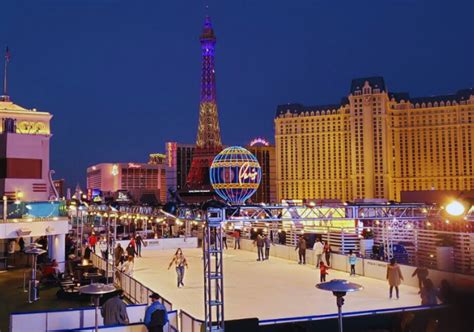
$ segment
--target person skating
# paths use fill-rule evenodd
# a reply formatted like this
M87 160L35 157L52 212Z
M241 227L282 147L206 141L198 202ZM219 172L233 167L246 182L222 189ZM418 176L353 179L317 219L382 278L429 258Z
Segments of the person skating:
M114 296L108 299L103 305L101 309L101 314L104 319L104 325L117 325L119 324L124 325L129 324L129 319L126 308L126 304L122 301L123 290L119 289Z
M295 250L298 250L299 260L298 264L306 264L306 250L307 246L305 238L301 235L300 235L298 240L296 246Z
M260 234L259 233L254 241L254 245L256 244L257 247L258 257L257 261L262 261L265 259L264 256L263 250L264 246L264 241L265 243L263 236Z
M228 249L227 242L227 235L224 229L222 231L222 240L223 244L225 247L225 249Z
M142 238L140 234L141 233L137 233L136 237L135 238L135 242L137 255L138 257L142 257L141 254L142 243L145 247L145 243Z
M353 252L353 250L350 250L348 259L350 266L350 276L355 276L356 274L355 270L355 266L357 261L357 257Z
M160 298L158 294L154 293L148 297L150 297L152 302L148 308L147 308L145 313L144 322L149 332L163 332L163 328L168 322L168 314L166 309L164 305L159 302Z
M326 282L326 275L329 273L327 272L329 268L327 265L326 266L322 260L319 264L320 272L320 282Z
M435 287L431 279L427 278L423 280L423 286L420 293L421 299L421 305L436 305L437 303L437 298L438 292Z
M114 250L114 254L115 264L116 267L123 263L124 251L124 249L122 248L120 243L119 242Z
M272 244L270 239L268 235L269 234L265 234L264 240L265 248L265 258L263 259L267 260L269 259L270 247Z
M233 234L234 240L234 249L240 249L240 231L238 230L234 230Z
M325 255L326 264L329 266L331 265L330 262L331 254L332 250L330 245L329 245L328 241L325 241L323 250Z
M136 251L135 247L132 243L131 241L126 248L127 256L132 258L132 260L133 262L136 254Z
M416 275L418 279L419 288L419 292L418 293L420 294L423 287L423 281L427 279L429 272L427 268L421 265L422 266L417 267L411 276L413 277Z
M168 271L170 269L173 264L174 263L175 263L177 276L177 286L179 289L182 285L184 288L183 278L184 280L184 273L185 267L188 268L188 266L187 261L182 252L181 248L178 248L175 254L168 267Z
M399 266L396 262L395 258L391 258L390 260L390 264L387 265L387 275L386 277L389 283L389 292L390 300L392 297L392 293L394 287L396 291L396 296L398 300L399 298L399 284L400 286L402 280L404 280Z
M127 275L132 276L134 271L134 261L132 256L128 256L126 261L124 262L120 268L120 269L123 273Z
M313 246L313 249L315 257L315 265L317 269L320 265L321 260L322 262L322 257L324 250L324 246L320 238L317 238Z

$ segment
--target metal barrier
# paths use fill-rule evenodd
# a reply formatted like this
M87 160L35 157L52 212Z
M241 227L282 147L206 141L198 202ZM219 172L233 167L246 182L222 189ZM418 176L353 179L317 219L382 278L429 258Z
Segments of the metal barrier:
M59 330L82 329L91 329L95 324L95 309L92 307L61 310L40 311L19 313L12 313L10 316L10 332L22 332L24 331L37 332ZM131 324L138 324L142 323L145 315L146 307L145 303L140 305L127 305L127 313ZM168 311L169 322L168 327L165 331L168 332L178 331L178 311ZM100 315L99 320L99 325L103 324L103 319ZM122 325L121 328L125 328L129 325ZM101 326L104 328L109 328L109 326Z
M437 309L446 308L446 305L435 305L431 306L415 306L395 308L375 310L363 311L341 313L343 317L354 317L361 316L378 315L392 313L398 313L410 311L415 311L431 309ZM318 315L284 318L275 319L259 320L259 325L271 325L287 323L306 321L311 321L329 319L337 318L339 314L335 313L335 314Z
M157 292L150 289L129 275L113 267L109 261L109 277L111 273L115 273L115 285L123 290L125 296L134 304L148 304L151 302L149 296L153 293L157 293L160 297L160 301L165 307L167 311L172 311L173 309L172 303L162 296ZM107 262L101 257L94 253L91 253L91 261L94 266L105 271ZM176 317L176 322L170 323L170 327L178 331L178 320Z
M180 318L180 323L181 331L190 332L200 332L204 324L204 321L202 320L197 319L189 314L183 310L180 310L179 316Z

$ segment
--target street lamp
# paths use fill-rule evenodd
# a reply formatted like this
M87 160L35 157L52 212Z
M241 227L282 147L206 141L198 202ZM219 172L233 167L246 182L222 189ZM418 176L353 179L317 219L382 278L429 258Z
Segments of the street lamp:
M452 216L453 216L457 217L462 215L465 211L465 209L464 205L460 202L456 200L451 201L446 207L446 212Z
M336 296L336 301L338 308L338 323L339 329L338 327L339 332L343 332L342 315L342 306L344 303L344 297L347 292L353 292L358 291L364 289L360 284L352 283L346 280L338 279L330 280L332 281L317 284L316 287L322 290L328 291L332 291L334 296Z

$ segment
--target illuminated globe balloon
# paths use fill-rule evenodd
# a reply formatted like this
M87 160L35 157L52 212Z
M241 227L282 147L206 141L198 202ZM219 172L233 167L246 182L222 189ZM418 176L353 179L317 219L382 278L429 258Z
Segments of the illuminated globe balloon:
M261 180L261 168L255 156L245 148L238 146L233 146L225 149L218 154L214 159L210 168L210 177L211 185L219 196L232 204L239 205L244 204L246 200L254 194L257 190Z

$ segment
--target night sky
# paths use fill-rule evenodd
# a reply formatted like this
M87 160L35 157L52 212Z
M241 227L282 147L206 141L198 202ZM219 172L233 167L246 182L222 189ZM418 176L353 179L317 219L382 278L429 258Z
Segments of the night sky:
M174 140L184 143L194 143L196 135L200 85L200 52L199 37L206 12L203 1L191 0L151 1L87 0L6 0L1 3L0 30L0 47L9 46L11 51L10 74L10 94L14 102L22 106L47 111L54 115L52 126L51 163L57 178L66 178L68 186L73 188L78 181L85 185L86 166L101 162L146 161L149 152L164 152L164 141ZM207 1L217 37L216 56L217 93L223 143L227 145L243 145L256 135L273 139L273 119L278 103L299 102L310 105L337 103L347 95L352 78L376 75L384 76L388 88L393 91L408 91L413 97L452 93L459 89L474 86L473 1L432 1L399 0L367 1L252 0L244 1Z

